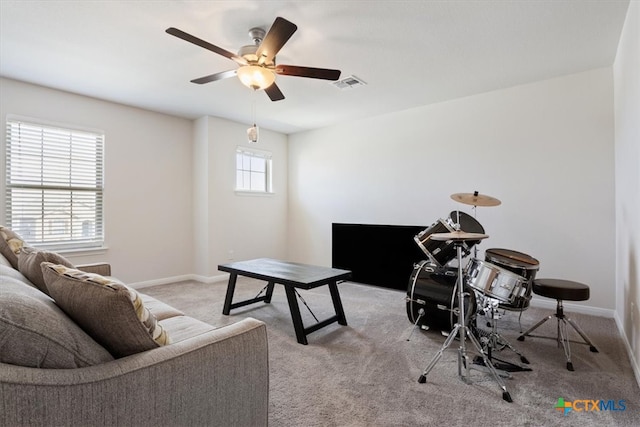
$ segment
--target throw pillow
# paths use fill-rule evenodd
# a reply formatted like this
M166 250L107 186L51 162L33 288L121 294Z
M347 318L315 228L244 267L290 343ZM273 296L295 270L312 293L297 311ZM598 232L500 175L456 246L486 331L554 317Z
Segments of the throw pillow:
M40 265L43 262L49 262L66 266L71 268L75 267L66 258L56 253L43 250L39 250L32 248L23 248L18 255L18 270L38 288L43 292L49 295Z
M18 255L21 249L28 246L20 236L7 227L0 226L0 251L9 262L10 262L14 269L18 269Z
M64 369L84 367L112 361L113 357L78 326L58 307L52 299L35 288L6 275L0 275L0 362L33 368Z
M45 261L41 266L46 286L57 304L83 329L115 357L122 357L159 347L170 343L169 336L153 314L145 307L138 293L117 280L51 263Z

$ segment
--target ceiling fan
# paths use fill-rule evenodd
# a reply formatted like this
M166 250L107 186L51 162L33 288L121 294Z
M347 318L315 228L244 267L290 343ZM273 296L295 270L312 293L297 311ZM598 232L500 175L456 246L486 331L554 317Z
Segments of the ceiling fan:
M241 47L237 55L194 36L171 26L165 31L169 34L226 57L236 62L240 67L236 69L220 72L192 80L190 81L197 84L203 84L232 77L237 75L243 84L255 90L264 89L271 101L278 101L285 98L275 82L276 75L294 76L337 81L341 72L340 70L276 64L275 56L298 28L296 24L278 16L267 33L261 28L253 28L248 32L255 44Z

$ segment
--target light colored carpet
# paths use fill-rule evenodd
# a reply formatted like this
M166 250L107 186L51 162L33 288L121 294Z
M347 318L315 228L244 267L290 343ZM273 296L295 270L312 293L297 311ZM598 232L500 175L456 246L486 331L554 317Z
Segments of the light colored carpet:
M270 426L533 426L640 426L640 391L633 374L624 345L613 319L565 313L577 322L598 348L600 353L592 353L586 345L571 343L574 373L567 370L563 351L554 340L528 337L524 342L516 341L519 331L517 313L508 313L499 322L499 332L529 360L532 371L512 373L512 378L505 381L514 403L506 403L496 382L484 373L472 369L472 384L465 383L458 376L457 341L452 344L428 376L425 385L416 381L446 339L439 332L417 330L408 342L412 327L406 314L405 292L347 282L338 284L349 326L333 324L308 335L309 346L297 344L283 287L276 285L271 305L262 303L233 310L230 316L221 315L227 283L206 284L188 282L146 288L141 290L203 321L220 326L251 316L268 324L270 371ZM621 408L618 401L624 401L626 410L570 412L566 415L554 408L559 397L567 401L588 400L615 400L617 409ZM320 320L333 315L328 288L299 292ZM239 277L234 301L254 297L265 283ZM531 307L523 313L522 325L526 329L551 312ZM554 336L556 325L555 317L537 330L535 334ZM493 355L517 363L519 358L508 349ZM304 305L300 305L306 327L314 320ZM579 340L578 334L571 334L572 339Z

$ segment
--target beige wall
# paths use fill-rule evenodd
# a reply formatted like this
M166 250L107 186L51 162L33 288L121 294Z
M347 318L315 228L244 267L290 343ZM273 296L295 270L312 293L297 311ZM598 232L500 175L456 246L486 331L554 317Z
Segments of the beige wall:
M616 173L616 319L628 342L638 381L640 384L640 191L640 2L631 1L619 45L614 67L615 97L615 151Z
M485 248L500 247L524 252L540 260L539 277L555 277L585 282L591 286L591 299L579 305L591 313L612 316L615 305L614 256L614 226L613 89L612 68L606 68L464 98L290 136L289 155L289 258L303 262L331 265L331 222L382 224L429 225L458 208L472 215L471 207L454 202L449 196L454 193L478 191L501 199L502 206L477 209L477 218L490 237L479 245L479 257ZM363 252L377 250L363 247ZM551 306L556 302L544 298Z
M191 274L193 250L191 245L192 225L191 194L192 178L190 173L192 128L192 121L8 79L0 78L0 113L3 123L8 113L54 122L99 129L105 131L105 228L107 252L83 256L67 255L74 264L106 260L112 264L114 275L129 283ZM4 153L5 133L0 132L0 176L4 176ZM5 220L3 207L0 211L0 225Z
M206 280L215 280L222 274L216 270L219 264L235 260L243 260L261 257L282 258L286 256L287 216L287 135L260 129L258 144L248 145L246 137L247 125L213 117L202 117L195 122L196 136L193 163L193 169L196 193L194 200L195 233L194 238L196 263L194 273ZM236 148L239 146L268 151L272 154L273 176L273 194L261 195L234 192L236 174L235 169Z
M104 130L106 136L105 151L105 229L107 249L103 252L79 255L65 254L74 264L102 261L111 262L114 275L125 282L138 286L195 278L209 282L221 278L216 265L224 262L265 256L283 258L286 252L287 202L287 136L261 129L259 148L273 152L275 194L267 196L249 196L235 194L235 151L237 145L246 145L246 125L212 117L204 117L195 121L161 114L8 79L0 78L0 115L4 119L9 113L54 122ZM0 135L0 176L4 176L4 131ZM4 223L4 209L0 209L0 224ZM0 180L0 192L4 193L4 180Z

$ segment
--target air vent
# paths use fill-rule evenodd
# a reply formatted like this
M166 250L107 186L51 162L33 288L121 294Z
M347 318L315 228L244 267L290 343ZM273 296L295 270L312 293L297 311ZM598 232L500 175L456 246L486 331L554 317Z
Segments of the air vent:
M331 84L341 90L352 89L357 87L366 85L367 83L357 77L353 75L347 77L337 81L331 82Z

